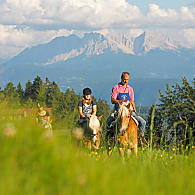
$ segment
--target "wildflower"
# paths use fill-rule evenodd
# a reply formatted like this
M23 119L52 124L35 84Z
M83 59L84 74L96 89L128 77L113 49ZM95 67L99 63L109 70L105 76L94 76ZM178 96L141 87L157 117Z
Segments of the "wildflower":
M109 150L111 150L111 147L109 147Z
M98 155L98 152L93 153L96 155Z
M192 149L195 149L195 146L192 146Z
M103 146L100 148L103 149Z
M94 154L93 150L91 153L92 154Z
M142 148L143 152L145 149L146 148Z
M182 143L181 147L183 148L184 146Z
M177 151L179 151L179 148L177 148Z
M160 155L161 159L163 156L164 155Z
M170 160L172 160L173 156L170 156Z
M186 149L188 149L188 145L187 144Z
M175 151L177 149L174 148L171 150Z

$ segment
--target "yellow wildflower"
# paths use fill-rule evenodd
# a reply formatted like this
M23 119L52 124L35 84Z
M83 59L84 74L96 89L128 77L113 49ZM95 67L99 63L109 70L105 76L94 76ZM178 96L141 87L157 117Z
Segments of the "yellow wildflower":
M183 148L184 146L182 143L181 147Z
M187 144L186 149L188 149L188 145Z
M170 160L174 157L170 156Z
M177 149L174 148L171 150L175 151Z
M195 146L192 146L192 149L195 149Z
M145 149L146 148L142 148L143 152Z

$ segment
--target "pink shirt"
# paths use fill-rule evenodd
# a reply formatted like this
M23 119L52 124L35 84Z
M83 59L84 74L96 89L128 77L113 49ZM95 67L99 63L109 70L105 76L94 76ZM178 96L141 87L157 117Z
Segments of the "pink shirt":
M111 97L113 99L117 99L119 93L128 93L129 91L129 94L131 102L134 101L134 93L133 88L128 85L127 86L125 90L124 88L119 82L118 84L114 86L112 90Z

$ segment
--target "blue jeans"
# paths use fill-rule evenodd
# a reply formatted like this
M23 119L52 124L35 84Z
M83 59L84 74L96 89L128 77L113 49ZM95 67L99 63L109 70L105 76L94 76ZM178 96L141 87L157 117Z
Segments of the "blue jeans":
M132 116L136 118L135 119L139 122L139 127L142 132L142 134L144 134L146 123L146 121L140 116L139 116L134 112L132 112ZM115 120L117 116L117 111L113 111L115 112L111 113L106 122L109 127L114 120L115 122Z
M136 118L136 119L139 123L139 127L142 132L142 134L144 134L146 123L146 121L140 116L139 116L134 112L132 112L132 116Z

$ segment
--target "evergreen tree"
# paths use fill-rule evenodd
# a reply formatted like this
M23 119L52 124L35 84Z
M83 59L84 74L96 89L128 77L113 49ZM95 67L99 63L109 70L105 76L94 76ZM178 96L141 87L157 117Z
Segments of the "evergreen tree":
M34 80L32 86L31 97L33 101L37 101L37 99L38 97L41 102L43 99L44 90L43 83L40 77L38 75Z
M192 86L187 82L186 78L182 78L182 86L180 86L177 82L175 86L172 86L172 91L170 88L168 84L167 83L166 89L164 95L161 91L160 94L160 99L162 103L159 105L160 113L164 123L163 125L166 126L167 132L166 136L166 141L170 141L168 142L175 145L183 143L186 144L194 142L195 134L194 135L195 119L195 86L194 88L195 83L194 81L192 82L193 86Z
M8 104L12 106L16 106L18 107L20 103L19 102L19 96L17 92L16 87L15 88L12 82L9 82L6 86L3 91L5 99L6 99L7 102L8 100Z
M25 86L24 97L25 101L26 100L30 98L32 99L32 85L31 81L28 80L28 81Z
M110 107L107 102L106 100L103 100L99 98L97 102L96 100L97 106L97 114L95 115L99 116L103 116L102 119L102 123L106 123L105 122L107 119L109 115L110 111Z
M20 82L19 83L17 87L17 90L16 90L18 94L20 99L20 103L23 103L24 95L24 91Z

